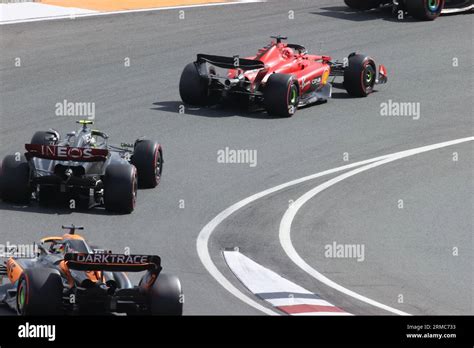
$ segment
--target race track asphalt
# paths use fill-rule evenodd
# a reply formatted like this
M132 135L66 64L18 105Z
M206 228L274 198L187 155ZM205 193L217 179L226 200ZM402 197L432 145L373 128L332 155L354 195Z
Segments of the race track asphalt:
M35 131L52 127L63 133L75 129L74 118L55 116L55 104L65 101L96 103L96 127L108 133L112 143L131 142L143 135L159 141L164 146L164 176L158 189L139 191L137 208L132 215L113 215L99 209L75 211L62 207L44 208L34 204L26 208L0 202L0 243L28 243L60 230L61 224L84 224L86 237L94 244L120 252L127 246L134 253L160 254L165 271L179 275L185 291L185 314L262 315L223 289L202 265L196 250L196 239L203 226L227 207L255 193L301 177L365 159L473 135L472 80L472 15L444 16L433 22L399 21L388 12L354 13L334 0L313 1L282 1L185 10L185 19L180 19L177 10L137 13L0 26L0 115L0 156L20 151ZM292 240L297 251L313 267L341 285L387 305L414 314L473 314L473 152L472 141L399 160L352 177L317 195L299 211L292 226ZM333 100L301 110L291 119L270 118L266 114L221 107L210 109L188 109L180 115L179 77L184 66L199 53L251 56L275 34L287 35L291 41L306 46L310 52L320 52L341 59L354 51L369 54L387 67L390 82L365 99L349 98L343 89L334 89ZM220 253L224 248L238 246L245 255L354 314L391 314L332 290L299 269L285 254L278 240L278 226L289 202L336 175L310 181L257 200L220 224L211 237L209 252L218 269L243 292L247 292L229 272ZM333 242L365 245L365 260L324 258L324 246ZM217 152L224 148L257 150L258 165L217 163ZM390 101L420 103L420 118L380 116L381 104ZM453 161L453 152L458 152L459 160ZM401 198L405 209L397 207ZM452 256L457 246L460 255ZM14 66L19 57L22 66Z

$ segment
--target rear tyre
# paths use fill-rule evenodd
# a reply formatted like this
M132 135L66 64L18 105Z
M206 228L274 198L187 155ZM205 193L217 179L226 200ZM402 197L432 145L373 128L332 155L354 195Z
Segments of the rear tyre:
M182 101L187 104L197 106L207 106L216 104L217 100L216 96L211 95L208 86L209 80L206 78L201 76L198 71L196 63L189 63L184 69L181 76L179 86L179 90Z
M32 190L30 184L30 168L24 156L20 156L19 161L15 155L9 155L4 158L0 172L0 195L4 201L15 203L28 204L31 199L31 194Z
M299 93L297 81L295 79L292 75L274 73L269 77L264 88L264 107L270 115L282 117L290 117L294 115L297 109L299 101Z
M408 14L417 19L421 20L430 21L435 19L440 16L442 9L444 8L445 0L410 0L406 2L406 7Z
M378 0L344 0L345 4L349 7L353 9L360 10L367 10L378 7L380 5L380 1Z
M133 156L131 162L137 169L138 177L138 183L141 188L153 188L159 185L163 168L163 161L162 150L160 146L157 142L149 140L140 140L135 145Z
M104 179L104 203L106 210L126 214L131 213L135 208L138 184L137 186L137 172L135 166L127 164L112 164L107 167Z
M373 91L376 79L376 65L372 58L360 54L356 54L349 57L348 67L344 71L344 87L351 96L358 97L365 97L372 93Z
M149 293L150 299L150 307L152 315L167 316L181 316L183 312L182 286L179 280L175 275L160 274L151 288Z
M62 315L64 311L62 305L63 286L59 271L49 268L42 268L38 267L33 269L26 269L19 278L17 289L17 311L19 315L37 316L38 315Z

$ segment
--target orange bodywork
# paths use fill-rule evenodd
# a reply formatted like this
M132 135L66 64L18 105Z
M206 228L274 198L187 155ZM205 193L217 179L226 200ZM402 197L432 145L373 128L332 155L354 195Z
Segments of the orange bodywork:
M61 237L62 236L51 236L43 238L39 241L42 243L46 243L55 241L68 240L66 239L73 240L86 240L80 235L76 234L70 235L72 234L65 234Z
M12 258L10 258L6 263L7 274L9 279L12 283L16 282L20 277L23 272L23 268Z
M59 267L60 269L66 277L67 278L69 287L72 288L74 285L74 280L72 276L66 261L65 262L64 260L59 263ZM93 281L91 282L96 282L102 279L102 272L100 271L87 271L85 272L89 280Z

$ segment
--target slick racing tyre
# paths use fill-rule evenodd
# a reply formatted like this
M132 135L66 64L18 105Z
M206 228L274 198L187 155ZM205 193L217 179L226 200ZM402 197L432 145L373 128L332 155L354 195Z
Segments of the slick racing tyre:
M297 82L292 75L274 73L269 77L264 88L264 106L268 113L273 116L286 117L290 117L294 115L297 109L299 101L299 92Z
M38 315L59 315L63 314L62 300L63 290L63 285L59 271L54 269L37 267L33 269L26 269L22 274L19 279L17 287L17 311L19 315L37 316Z
M137 181L137 171L135 166L127 164L112 164L107 167L104 179L104 203L106 210L126 214L130 213L134 210L136 202L138 184Z
M138 177L138 183L140 188L154 188L159 184L163 168L163 159L162 150L160 146L157 142L149 140L140 140L135 143L134 151L131 162L137 169Z
M353 9L360 10L367 10L378 7L381 1L377 0L344 0L345 4L349 7Z
M426 20L428 21L433 20L440 16L442 9L444 8L445 0L410 0L406 2L406 7L408 14L417 19L422 20Z
M183 301L182 294L183 294L180 281L176 276L167 274L160 273L157 279L154 283L149 292L150 307L152 315L163 316L181 316L183 312Z
M59 139L59 135L55 132L49 131L39 131L35 132L32 138L30 143L32 144L43 145L56 145Z
M187 104L197 106L208 106L212 105L217 104L217 98L209 93L208 83L208 79L202 77L199 73L197 69L197 65L194 63L189 63L184 69L181 76L179 86L179 90L182 101Z
M373 91L376 79L376 65L372 58L360 54L350 55L348 65L344 71L344 86L350 96L359 97L365 97L372 93Z
M14 155L9 155L4 158L0 172L0 197L5 201L15 203L27 204L30 202L32 190L30 184L30 167L23 155L18 158Z

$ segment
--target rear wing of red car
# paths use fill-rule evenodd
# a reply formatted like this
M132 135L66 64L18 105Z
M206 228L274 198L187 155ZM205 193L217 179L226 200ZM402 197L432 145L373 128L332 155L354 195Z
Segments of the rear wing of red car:
M66 161L87 162L95 162L106 161L109 151L106 149L84 148L64 146L31 144L25 144L26 153L25 156L28 160L35 157L45 159Z
M64 259L69 269L87 271L100 271L123 272L140 272L144 271L159 272L162 270L160 256L152 255L128 255L122 254L100 253L87 254L85 253L69 253L65 255Z
M265 68L265 64L258 60L239 58L238 56L232 57L227 57L211 55L201 54L197 54L197 63L208 63L212 65L220 68L229 69L240 69L245 71L261 69Z

